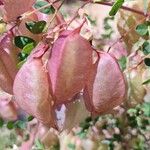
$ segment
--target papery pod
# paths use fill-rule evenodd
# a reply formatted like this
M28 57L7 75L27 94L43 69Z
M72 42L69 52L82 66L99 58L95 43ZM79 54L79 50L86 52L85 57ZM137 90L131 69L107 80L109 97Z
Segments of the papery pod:
M142 102L143 102L143 101L146 91L144 88L143 84L142 86L143 81L142 79L142 75L144 71L145 70L141 67L137 67L136 69L133 69L127 72L126 71L126 76L128 83L128 97L127 102L128 106L133 107Z
M0 116L5 120L17 120L17 113L15 105L12 100L14 98L12 98L13 96L5 92L1 89L0 90Z
M121 104L125 98L126 92L126 87L124 78L116 59L109 54L105 52L100 52L100 59L98 62L98 64L95 64L95 65L92 72L91 79L88 81L84 90L84 97L86 105L88 110L94 114L99 114L108 112L114 108L115 107Z
M11 94L13 93L13 89L12 91L13 85L13 81L10 76L9 73L8 73L6 68L4 64L0 58L0 86L2 89L3 90L8 93Z
M42 143L43 145L44 143L44 147L47 149L54 146L55 144L56 146L59 142L58 137L58 133L55 129L51 128L49 128L41 124L40 124L38 128L38 132L36 136Z
M116 44L112 46L109 52L111 55L112 55L118 60L123 57L126 56L127 56L127 49L126 51L125 46L123 42L117 42ZM110 46L115 42L111 42L109 46Z
M10 58L11 58L12 62L13 65L18 63L18 58L17 58L19 51L14 45L13 43L13 39L14 37L12 33L8 31L7 33L3 34L4 35L0 37L0 49L2 49L6 51Z
M62 105L60 109L56 111L57 123L59 131L60 130L66 130L70 131L70 130L78 125L89 116L90 116L90 114L87 110L84 104L83 97L81 94L78 94L74 96L72 102L65 105Z
M127 47L128 52L130 52L135 43L139 40L140 36L137 34L135 30L137 25L142 23L147 20L146 19L146 18L141 15L136 14L136 13L131 12L127 11L129 12L122 10L120 10L118 14L119 14L118 18L117 19L117 24L118 30L121 35L121 36L125 34L125 36L123 36L123 40L125 43ZM144 9L144 1L142 0L137 0L139 1L128 2L128 5L127 6L137 10L139 10L143 11ZM148 13L150 10L150 1L148 0Z
M49 59L48 64L48 68L49 72L50 80L52 84L52 92L56 99L55 104L60 104L64 103L69 102L72 97L76 94L80 92L84 86L86 79L87 81L89 71L91 67L92 61L92 50L91 46L89 42L79 35L80 29L81 28L78 28L72 31L64 31L58 38L55 42L52 48L52 52Z
M9 32L5 34L1 37L0 42L0 59L2 60L5 67L7 71L12 79L13 81L15 77L17 72L17 68L16 66L18 61L17 58L18 53L19 53L13 45L13 35Z
M28 11L29 11L33 4L34 4L35 0L27 0L29 1L21 0L4 0L5 17L5 20L9 22L10 21L15 21L17 18L18 17L24 13Z
M52 119L52 97L50 96L49 87L48 76L46 70L43 65L42 58L43 53L47 48L47 46L40 44L33 50L33 52L26 62L22 67L17 74L15 79L13 88L14 94L16 101L20 107L28 113L36 117L39 121L48 126L53 126L54 124L53 120Z

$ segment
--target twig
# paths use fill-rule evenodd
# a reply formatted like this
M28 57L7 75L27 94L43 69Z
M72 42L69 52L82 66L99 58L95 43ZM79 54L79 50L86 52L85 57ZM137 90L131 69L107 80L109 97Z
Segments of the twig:
M133 27L129 29L129 31L124 33L119 39L118 38L116 42L115 42L110 46L109 47L107 51L108 54L109 52L113 46L114 46L119 42L125 37L127 36L130 31L134 29L135 26L133 24ZM145 19L146 18L142 18L139 22L140 23L142 23Z
M63 0L59 7L57 8L53 16L49 22L47 24L47 29L53 21L57 15L58 12L62 6L64 4L65 0Z
M55 0L55 1L47 4L39 8L28 13L24 13L20 19L21 20L25 19L27 17L43 9L53 5L54 4L60 1L61 0Z
M75 13L75 16L67 23L67 27L68 26L73 22L76 17L78 17L78 14L79 10L92 1L90 0L85 3L79 8L78 9Z
M145 13L142 11L135 9L125 6L122 6L121 9L135 13L141 15L145 17L150 17L150 14L149 13ZM110 6L110 7L113 6L114 3L112 2L113 3L109 2L91 2L94 3L103 5Z

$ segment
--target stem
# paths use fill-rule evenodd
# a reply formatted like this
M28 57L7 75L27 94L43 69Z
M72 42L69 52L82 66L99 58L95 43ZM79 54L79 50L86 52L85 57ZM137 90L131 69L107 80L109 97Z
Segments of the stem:
M59 7L56 9L54 14L50 21L47 23L47 29L53 21L57 15L57 14L62 6L64 4L65 0L63 0Z
M121 9L135 13L141 15L145 17L150 17L150 14L149 13L145 13L142 11L135 9L125 6L122 6ZM94 3L103 5L110 6L110 7L113 6L114 3L108 2L91 2Z
M61 0L55 0L54 2L48 3L48 4L41 7L32 11L28 13L24 13L22 16L20 20L24 19L33 14L39 11L52 5L60 1Z

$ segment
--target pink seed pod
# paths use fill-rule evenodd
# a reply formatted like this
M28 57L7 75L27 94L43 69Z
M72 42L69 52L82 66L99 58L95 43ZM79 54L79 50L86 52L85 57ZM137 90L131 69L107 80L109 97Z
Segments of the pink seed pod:
M17 114L16 107L12 100L12 98L13 96L5 92L1 89L0 90L0 115L3 119L8 120L17 120Z
M14 80L17 73L17 71L18 71L16 66L18 61L17 58L18 53L19 53L13 45L13 35L9 32L5 34L0 38L0 58L4 64L5 67L7 71L12 79L13 80Z
M12 88L13 90L13 81L10 76L9 73L8 73L6 68L4 64L1 59L0 57L0 86L2 89L4 91L10 94L14 93L13 92Z
M105 52L100 52L100 59L93 67L92 73L91 75L91 79L88 81L84 90L84 99L88 110L94 114L99 114L108 112L114 108L122 103L125 97L126 91L126 87L124 78L116 59L109 54Z
M52 85L52 91L53 95L56 99L55 104L60 104L64 103L69 102L74 95L80 92L83 88L88 77L89 71L92 65L92 51L93 51L89 42L85 39L79 35L80 29L81 27L78 28L72 31L67 30L62 33L55 42L52 48L52 52L49 59L48 64L48 69L49 73L50 81Z
M43 53L47 48L47 46L43 45L43 47L40 43L34 50L26 62L19 71L16 76L14 83L13 90L16 101L20 107L28 113L34 116L42 123L47 126L54 126L54 123L52 117L52 98L50 95L49 91L49 87L48 76L45 68L44 67L42 60Z

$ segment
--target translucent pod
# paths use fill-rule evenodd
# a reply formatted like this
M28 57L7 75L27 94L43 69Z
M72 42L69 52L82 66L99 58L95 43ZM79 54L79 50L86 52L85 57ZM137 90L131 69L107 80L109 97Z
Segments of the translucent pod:
M109 54L105 52L100 52L100 60L95 64L91 73L91 78L87 83L84 92L84 99L88 110L94 114L97 114L106 113L113 109L115 107L121 104L125 98L126 92L126 88L125 81L123 75L115 58L113 57Z

